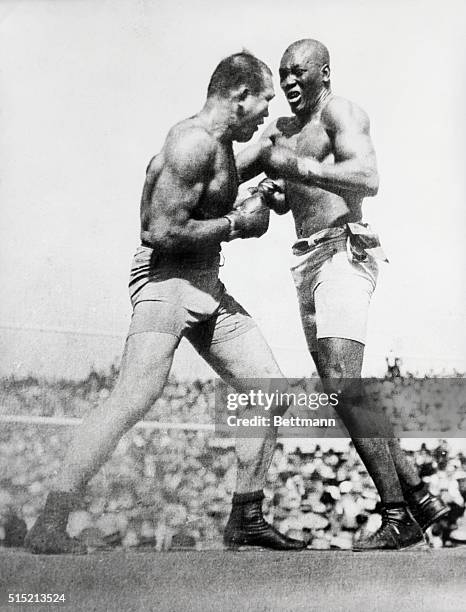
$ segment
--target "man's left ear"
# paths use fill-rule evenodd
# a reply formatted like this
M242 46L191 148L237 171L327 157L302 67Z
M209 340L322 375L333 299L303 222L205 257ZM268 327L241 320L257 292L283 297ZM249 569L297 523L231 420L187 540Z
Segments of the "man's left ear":
M328 64L325 64L321 69L322 79L323 77L323 82L329 82L330 80L330 68Z
M241 86L235 94L235 99L237 106L238 114L240 117L244 115L244 108L243 104L247 98L249 96L250 92L249 88L246 86Z
M238 94L238 101L240 102L244 102L249 95L249 88L244 85L243 85L239 91Z

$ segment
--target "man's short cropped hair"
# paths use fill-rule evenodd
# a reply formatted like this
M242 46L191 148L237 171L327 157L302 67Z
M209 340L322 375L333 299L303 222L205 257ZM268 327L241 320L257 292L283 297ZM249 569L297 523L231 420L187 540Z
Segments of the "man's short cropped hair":
M272 74L267 65L249 52L244 51L229 56L222 60L215 69L210 80L207 93L208 97L214 96L227 97L231 91L233 91L243 85L246 85L251 92L256 95L262 91L265 85L264 76Z

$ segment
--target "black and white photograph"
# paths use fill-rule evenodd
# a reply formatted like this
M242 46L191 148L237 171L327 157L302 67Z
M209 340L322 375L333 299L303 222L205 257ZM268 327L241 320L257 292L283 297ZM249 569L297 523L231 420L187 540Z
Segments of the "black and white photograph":
M198 0L0 0L0 345L0 610L141 611L290 611L459 612L466 608L466 314L465 305L466 5L459 0L289 0Z

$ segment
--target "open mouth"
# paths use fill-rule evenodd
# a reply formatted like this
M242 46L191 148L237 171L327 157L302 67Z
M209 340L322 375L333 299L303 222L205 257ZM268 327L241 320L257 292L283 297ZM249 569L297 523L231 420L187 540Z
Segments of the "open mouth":
M301 93L297 90L292 90L286 94L287 100L288 101L290 105L294 105L298 104L301 100Z

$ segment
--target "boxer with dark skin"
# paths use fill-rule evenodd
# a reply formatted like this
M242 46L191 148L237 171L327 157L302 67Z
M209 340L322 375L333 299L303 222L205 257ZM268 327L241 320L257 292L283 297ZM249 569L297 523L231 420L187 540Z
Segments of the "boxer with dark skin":
M319 41L308 39L294 42L285 52L280 63L280 85L294 115L280 118L267 127L259 141L241 152L236 160L241 181L245 181L263 172L282 185L282 193L269 198L269 205L280 215L292 211L298 239L305 239L320 232L333 236L348 223L359 224L362 220L362 203L364 198L376 196L379 183L375 152L371 138L369 118L364 110L349 100L332 94L330 83L330 60L327 48ZM396 438L366 437L358 435L361 423L370 417L362 406L349 398L339 412L353 439L354 444L377 488L384 507L382 528L355 546L356 550L406 548L423 543L422 531L407 506L405 496L414 515L424 529L448 511L440 502L426 491L415 469L408 461ZM358 309L358 304L352 305L352 288L347 280L355 271L360 286L362 274L367 277L366 296L372 292L377 275L376 263L371 259L367 265L368 272L358 263L347 264L345 250L345 233L343 241L333 238L335 247L328 256L315 256L332 261L333 266L318 283L305 281L301 287L301 315L306 330L306 318L319 321L331 305L338 318L352 319L351 308ZM334 332L329 326L326 331L307 340L320 377L330 386L341 389L345 381L360 379L364 353L364 340L338 336L341 322ZM312 310L305 302L314 298L314 290L322 292L321 304L316 300ZM345 284L339 288L338 283L342 273ZM329 290L326 301L324 292L327 285L334 288Z
M68 536L66 528L69 513L75 506L77 495L113 452L120 438L146 414L163 391L180 338L186 337L221 377L240 392L250 390L242 387L244 378L284 379L267 343L247 312L229 296L218 277L221 242L239 238L260 237L267 229L270 212L259 193L237 204L238 180L232 142L248 142L268 115L268 105L274 94L270 70L264 63L248 53L238 53L220 62L211 78L204 107L195 115L177 124L170 130L160 153L152 159L147 170L141 201L141 244L134 258L129 284L133 308L133 314L116 385L107 401L88 415L68 447L64 462L42 513L26 538L25 547L34 553L53 554L86 552L81 544ZM305 544L282 535L265 521L262 515L263 488L275 445L276 430L265 426L254 438L238 438L237 443L238 474L231 515L225 531L225 544L235 548L249 545L284 550L300 550Z

